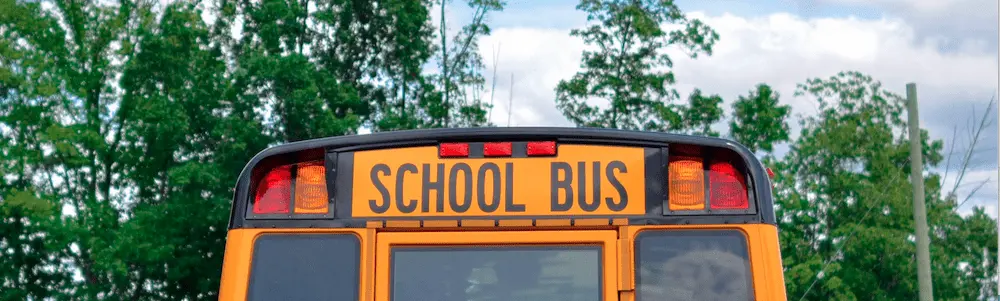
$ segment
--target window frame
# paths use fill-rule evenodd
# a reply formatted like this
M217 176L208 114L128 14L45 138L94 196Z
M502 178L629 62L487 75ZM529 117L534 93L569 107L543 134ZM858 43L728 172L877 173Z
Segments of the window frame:
M617 301L618 295L617 282L619 273L617 247L617 232L612 230L584 231L573 230L569 231L488 231L438 232L390 232L377 234L376 259L380 264L376 264L375 281L375 289L376 300L392 301L392 285L393 255L395 248L488 247L558 247L591 246L598 247L600 259L599 281L601 301Z
M364 242L360 236L356 233L348 232L294 232L290 233L274 232L257 234L250 243L252 250L249 255L249 263L247 266L245 300L254 300L253 291L254 285L256 281L254 276L257 266L255 262L259 260L261 255L258 251L261 242L271 239L277 239L293 237L299 238L308 236L341 239L348 239L352 244L352 250L357 255L350 259L357 272L354 285L349 285L352 289L351 293L357 300L366 300L366 295L361 289L366 281L362 257L366 257L366 247ZM293 255L280 256L282 260L295 256Z
M753 264L754 258L754 254L750 251L753 243L748 236L742 229L732 228L649 228L639 230L632 235L632 241L631 246L633 251L631 265L633 268L635 294L632 300L637 301L641 301L640 286L642 282L640 270L642 266L641 261L642 252L640 244L644 236L648 237L665 236L675 235L679 236L704 234L715 235L721 234L738 237L742 242L743 250L746 256L747 294L748 299L734 301L753 301L757 300L757 291Z

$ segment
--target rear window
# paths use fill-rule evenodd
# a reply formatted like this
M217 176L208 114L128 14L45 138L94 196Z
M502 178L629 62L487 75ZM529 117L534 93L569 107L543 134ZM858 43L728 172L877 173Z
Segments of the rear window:
M259 237L255 240L248 292L248 301L295 300L358 300L360 253L360 242L356 236L348 234L267 234Z
M700 230L692 231L665 230L661 231L642 231L636 239L637 301L677 301L753 300L752 285L746 239L742 232L731 230Z
M510 300L525 301L601 301L601 251L599 247L512 247L394 248L392 255L392 301L506 301Z

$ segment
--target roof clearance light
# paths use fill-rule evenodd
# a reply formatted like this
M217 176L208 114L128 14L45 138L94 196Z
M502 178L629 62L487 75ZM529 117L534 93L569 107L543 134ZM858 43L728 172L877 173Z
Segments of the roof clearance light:
M670 210L704 210L705 206L705 194L703 164L701 158L675 157L670 160L668 168L669 196L668 205Z
M711 196L710 205L712 209L748 209L748 199L747 190L744 177L730 164L726 162L714 162L710 167L710 171L709 175Z
M466 143L441 143L439 146L439 157L469 157L469 145Z
M268 172L263 179L258 185L253 206L253 210L254 214L287 214L289 211L289 205L291 198L291 165L284 165L276 168Z
M309 162L298 166L295 184L295 205L294 212L306 214L327 214L329 205L326 183L325 168L323 162Z
M553 141L539 141L537 142L528 142L526 146L526 154L529 156L552 156L556 155L556 143Z
M484 156L489 157L508 157L512 155L512 142L491 142L489 143L484 143Z

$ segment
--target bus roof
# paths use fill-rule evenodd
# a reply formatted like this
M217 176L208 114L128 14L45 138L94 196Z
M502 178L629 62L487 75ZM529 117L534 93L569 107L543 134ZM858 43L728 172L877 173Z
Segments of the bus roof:
M755 214L743 216L709 217L695 215L679 216L630 216L631 223L659 224L696 223L703 217L722 223L742 223L753 222L775 224L770 182L765 168L749 149L735 141L719 138L652 132L592 128L546 127L508 127L504 128L464 128L407 130L358 135L339 136L294 142L268 148L255 155L242 170L236 184L229 228L286 227L364 227L366 219L336 217L332 214L326 218L320 218L285 220L277 219L248 220L246 213L253 197L253 180L254 171L268 162L282 158L286 161L304 158L317 158L336 161L337 154L384 149L390 149L437 145L448 142L533 141L556 141L561 144L593 144L616 145L666 149L669 145L686 145L726 150L736 155L745 167L751 181L746 183ZM331 187L332 190L342 191L344 187ZM351 201L338 199L337 204ZM331 186L337 182L330 179Z

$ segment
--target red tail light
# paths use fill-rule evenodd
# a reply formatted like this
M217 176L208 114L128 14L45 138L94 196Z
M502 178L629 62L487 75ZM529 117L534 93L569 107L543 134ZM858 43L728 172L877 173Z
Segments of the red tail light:
M289 206L291 198L291 165L284 165L276 168L268 172L258 185L253 209L254 214L287 214L289 211Z
M728 162L713 162L710 167L709 177L710 185L710 205L711 209L749 209L747 189L744 176Z

